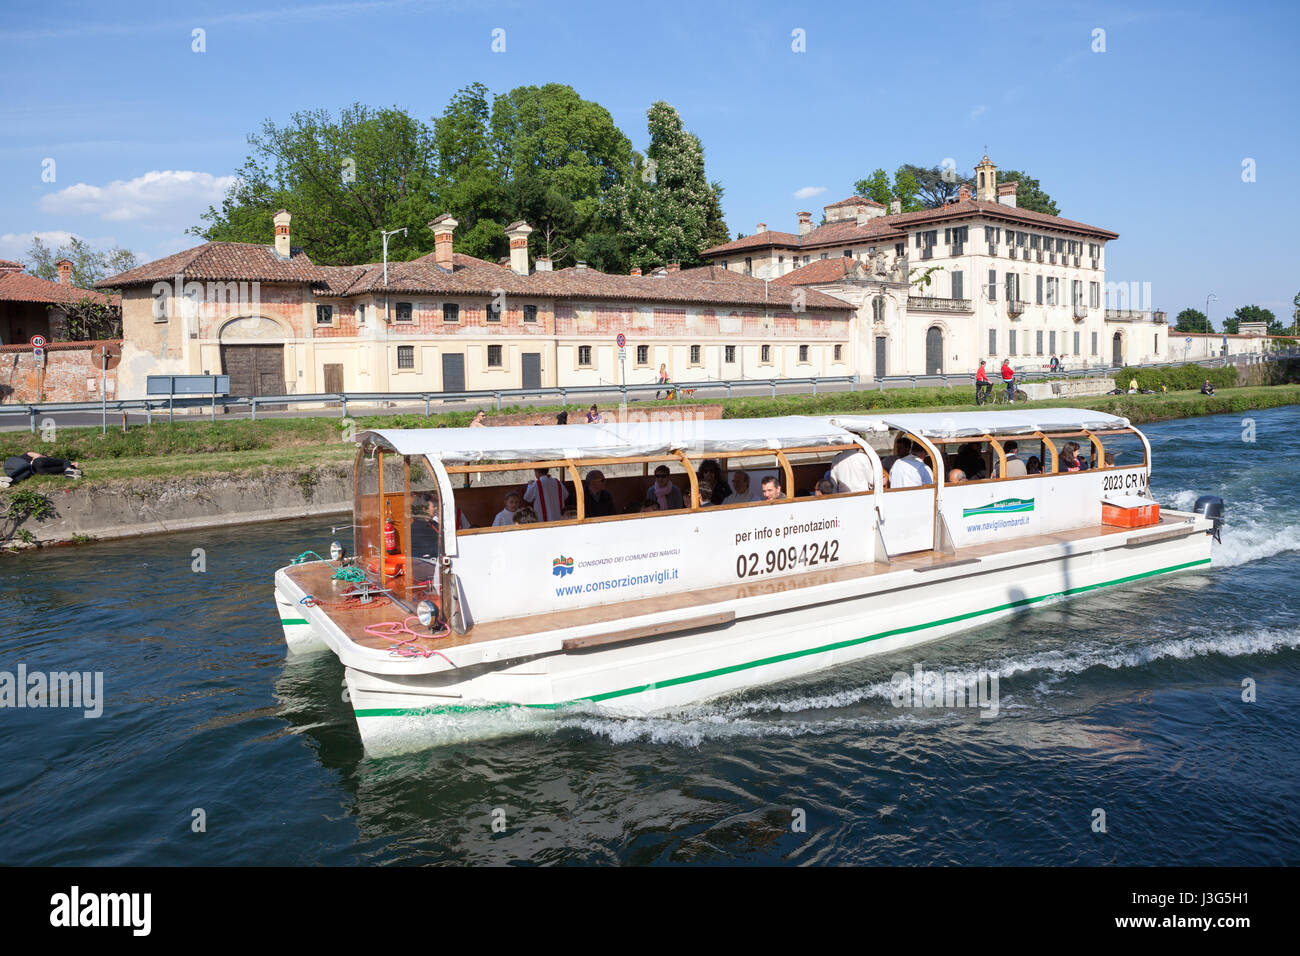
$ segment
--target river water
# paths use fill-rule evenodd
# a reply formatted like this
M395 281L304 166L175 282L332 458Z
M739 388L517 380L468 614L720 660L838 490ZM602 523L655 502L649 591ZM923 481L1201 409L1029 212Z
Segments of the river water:
M102 671L103 716L88 720L80 709L0 709L0 864L648 863L1119 864L1296 864L1300 858L1295 796L1300 790L1300 551L1300 506L1295 499L1300 406L1253 413L1254 442L1239 417L1190 419L1151 426L1154 495L1164 504L1188 507L1199 492L1222 495L1230 518L1211 570L1096 592L942 641L651 719L617 718L593 710L562 715L508 714L513 732L497 739L379 759L364 758L335 658L287 663L272 592L272 572L306 547L323 550L339 517L184 533L0 557L0 672ZM986 670L999 676L1000 714L984 720L971 711L894 708L889 677L919 664L930 670ZM193 570L199 548L207 570Z

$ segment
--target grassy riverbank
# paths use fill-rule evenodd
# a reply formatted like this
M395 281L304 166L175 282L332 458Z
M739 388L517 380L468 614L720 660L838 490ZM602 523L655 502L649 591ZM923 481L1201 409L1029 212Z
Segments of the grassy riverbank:
M130 480L161 481L177 476L210 474L231 475L273 470L305 473L316 467L350 461L355 448L345 440L340 419L312 418L215 422L200 421L132 427L129 431L111 430L103 437L97 428L60 428L53 441L43 442L24 432L0 433L0 458L31 450L80 461L85 473L84 483ZM1084 407L1127 417L1136 424L1201 415L1244 412L1300 402L1300 384L1222 389L1214 398L1191 391L1154 395L1130 395L1059 399L1025 404L1016 408L1055 407ZM972 389L923 388L788 396L737 398L722 402L726 418L771 417L781 415L820 415L888 409L903 411L974 411ZM472 411L433 415L357 416L355 430L384 427L456 427L468 424ZM29 489L67 484L63 477L36 477L20 486ZM639 408L669 403L640 403Z

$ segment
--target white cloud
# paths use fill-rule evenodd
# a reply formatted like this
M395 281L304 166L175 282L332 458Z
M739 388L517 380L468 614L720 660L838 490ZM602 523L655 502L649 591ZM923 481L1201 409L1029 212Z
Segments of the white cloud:
M818 195L827 191L826 187L805 186L799 189L793 194L796 199L806 199Z
M0 234L0 259L23 262L34 238L39 238L52 251L66 244L73 238L73 234L65 231L33 231L24 233L8 233Z
M970 116L971 120L973 121L978 119L986 113L987 113L989 108L987 104L981 104L972 109Z
M204 172L180 170L154 170L128 181L116 180L103 187L80 183L43 197L40 201L41 211L57 215L94 215L104 220L116 222L142 221L144 225L162 228L184 228L194 222L209 205L218 205L237 177L217 176Z

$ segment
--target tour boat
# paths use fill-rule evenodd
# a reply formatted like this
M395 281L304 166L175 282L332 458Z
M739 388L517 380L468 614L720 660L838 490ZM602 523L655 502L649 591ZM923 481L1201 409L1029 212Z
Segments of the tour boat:
M330 651L341 661L364 747L372 755L507 731L513 721L490 718L575 707L644 715L916 645L1058 599L1207 567L1223 515L1221 500L1203 496L1192 513L1161 509L1149 496L1151 445L1126 419L1078 408L935 414L864 414L818 417L367 431L357 439L353 548L334 542L329 559L302 561L276 571L275 596L290 654ZM511 491L532 499L534 521L520 522L503 501ZM720 476L735 487L729 501L710 503L708 483ZM604 473L604 494L589 495L583 483L593 470ZM651 473L668 466L666 484ZM744 471L750 495L737 491Z

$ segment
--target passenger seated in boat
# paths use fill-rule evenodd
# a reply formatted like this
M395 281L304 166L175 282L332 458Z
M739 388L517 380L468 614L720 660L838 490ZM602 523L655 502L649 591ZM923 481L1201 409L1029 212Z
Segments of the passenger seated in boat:
M890 469L891 486L895 488L919 487L933 483L932 473L925 463L914 453L913 442L905 436L901 436L895 444L895 451L901 454Z
M761 491L763 500L778 500L784 497L784 493L780 481L774 476L769 475L763 478L761 484Z
M968 480L982 480L986 475L984 463L977 444L968 442L960 445L954 466L961 469L966 475Z
M881 459L882 467L886 473L892 473L892 467L897 461L906 456L912 445L911 439L901 434L895 438L893 454L884 456Z
M1027 475L1027 468L1025 462L1018 457L1018 442L1012 440L1003 444L1006 460L1006 477L1021 477Z
M1027 474L1032 475L1038 475L1042 474L1042 463L1038 456L1030 456L1026 463Z
M1061 471L1068 472L1077 472L1084 469L1083 463L1078 456L1078 452L1080 447L1078 443L1073 441L1067 441L1063 446L1060 455L1060 459Z
M713 505L712 497L714 490L710 479L704 476L700 476L698 480L698 495L700 507L708 507Z
M550 476L548 469L540 468L535 470L535 480L529 483L523 495L524 502L531 506L538 520L543 522L558 520L563 510L564 491L559 480Z
M518 492L512 491L505 496L503 509L495 517L491 526L495 527L511 525L515 523L515 515L523 502L521 496Z
M616 511L612 496L605 486L605 475L599 470L594 469L588 472L584 483L585 505L585 517L600 517L614 515Z
M823 496L835 494L837 490L836 484L829 479L823 478L817 482L813 490L813 496Z
M513 524L518 525L522 525L534 523L538 523L539 519L535 511L527 505L522 505L514 514Z
M640 513L658 512L660 509L656 502L648 501L643 501L640 507Z
M732 493L723 500L722 504L729 505L750 502L754 500L750 489L750 479L748 473L744 471L733 471L731 475Z
M655 481L647 490L645 498L647 502L656 505L656 510L676 510L684 507L683 497L679 488L671 482L670 471L666 465L660 465L655 470Z
M701 483L707 478L711 485L712 489L710 504L723 504L732 493L732 489L722 477L721 468L717 460L713 459L704 459L699 467L698 473Z
M953 467L949 472L947 480L950 484L962 483L966 481L966 475L962 469Z
M434 559L438 556L438 526L435 499L430 495L417 495L413 501L413 511L410 524L410 535L411 553L413 557Z
M837 491L844 493L872 491L873 479L870 462L866 453L860 448L854 448L838 454L832 461L828 477L835 486Z

